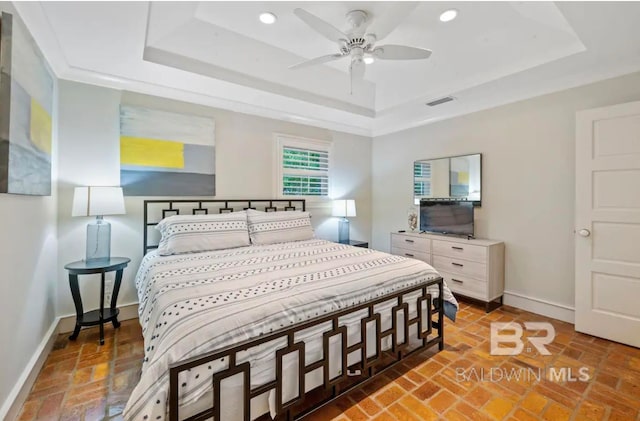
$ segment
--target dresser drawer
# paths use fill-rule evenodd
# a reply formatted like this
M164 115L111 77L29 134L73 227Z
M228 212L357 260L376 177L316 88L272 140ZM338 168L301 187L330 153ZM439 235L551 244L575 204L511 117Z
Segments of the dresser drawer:
M431 249L430 245L431 241L430 239L404 235L400 234L392 234L392 238L391 245L393 247L400 247L400 248L413 250L425 253L430 253Z
M458 293L463 295L482 300L487 300L488 298L487 283L470 278L442 271L438 271L447 285L454 293Z
M432 245L433 249L433 253L442 256L450 257L483 263L486 263L487 249L486 247L462 243L436 240L433 240Z
M477 279L477 280L486 282L486 265L482 263L474 262L455 258L440 256L434 254L432 262L433 266L439 271L443 271L458 275L465 276Z
M430 264L431 262L430 254L427 252L418 251L399 247L391 247L391 253L395 255L407 257L417 259L425 262Z

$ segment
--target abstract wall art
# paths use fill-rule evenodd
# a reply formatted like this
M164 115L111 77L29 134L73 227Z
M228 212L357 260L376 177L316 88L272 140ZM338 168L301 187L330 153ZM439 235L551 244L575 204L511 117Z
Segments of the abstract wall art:
M137 106L124 105L120 106L120 141L121 185L126 196L215 196L215 127L213 119L204 117L157 110Z
M52 116L53 104L54 78L41 52L25 26L17 16L3 12L0 23L0 193L49 196L51 191Z

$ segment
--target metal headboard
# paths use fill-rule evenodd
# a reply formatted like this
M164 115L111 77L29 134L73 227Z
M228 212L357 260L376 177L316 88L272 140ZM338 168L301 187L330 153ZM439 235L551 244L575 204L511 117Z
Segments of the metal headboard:
M268 212L285 211L306 210L306 199L230 199L226 200L220 199L180 199L178 200L144 200L144 217L143 236L144 240L143 249L143 255L149 251L158 247L157 241L150 239L149 232L156 225L164 218L173 215L191 215L217 213L225 213L249 209L259 210Z

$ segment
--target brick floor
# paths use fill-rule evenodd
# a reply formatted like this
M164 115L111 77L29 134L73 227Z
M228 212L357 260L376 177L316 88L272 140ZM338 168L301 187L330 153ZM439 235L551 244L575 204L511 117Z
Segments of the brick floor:
M114 330L110 324L105 325L105 345L99 346L99 328L83 329L76 342L68 340L68 334L59 335L41 371L19 416L18 420L122 420L121 414L132 390L138 380L144 354L141 330L137 320L123 321L120 328Z
M573 325L505 306L487 315L478 307L462 303L456 324L447 322L445 331L446 349L430 358L425 354L414 356L380 379L365 387L310 415L307 419L313 421L335 420L340 421L370 420L383 421L438 420L619 420L640 421L640 349L634 348L575 332ZM82 330L77 342L69 342L66 335L59 336L19 416L19 420L119 420L126 401L139 376L143 351L141 332L137 320L124 321L117 331L107 326L104 346L98 346L98 328ZM523 354L516 356L491 356L489 336L492 321L506 322L547 321L552 323L556 331L555 340L547 346L552 355L539 355L532 346L525 346ZM553 377L550 369L571 369L571 378L576 379L585 366L589 380L585 382ZM527 336L535 336L535 332L527 332Z

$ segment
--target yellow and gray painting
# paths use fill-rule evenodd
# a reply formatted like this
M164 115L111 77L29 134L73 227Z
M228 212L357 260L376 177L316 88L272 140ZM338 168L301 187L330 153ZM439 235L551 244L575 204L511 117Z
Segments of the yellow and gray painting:
M120 109L120 141L121 185L126 196L215 196L215 129L213 119L199 116L181 114L134 106L122 105Z
M0 78L0 192L5 193L32 195L51 195L51 185L52 115L54 80L45 60L26 27L17 16L3 12L1 17L0 40L0 62L2 70Z

